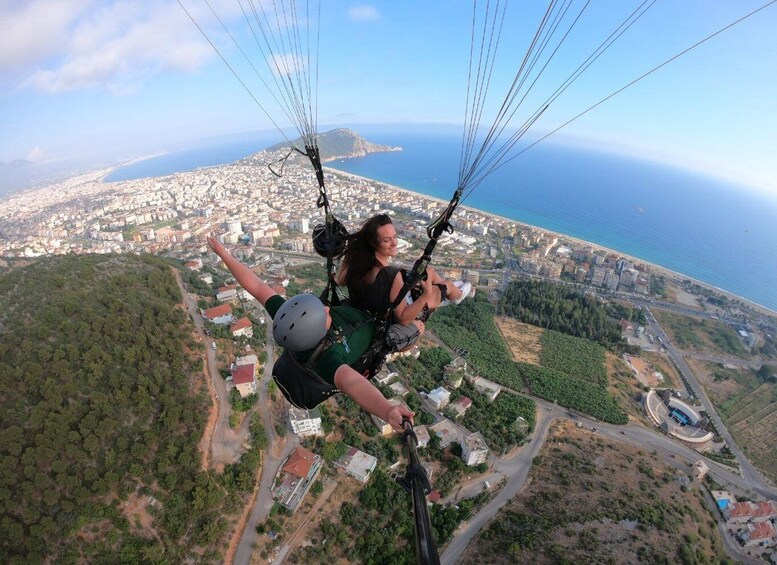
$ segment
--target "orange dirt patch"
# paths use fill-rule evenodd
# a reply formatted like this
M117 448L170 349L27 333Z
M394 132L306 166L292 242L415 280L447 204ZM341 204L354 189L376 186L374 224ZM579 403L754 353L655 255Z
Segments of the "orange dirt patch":
M643 351L639 357L651 366L653 370L659 371L664 377L663 385L677 389L680 388L681 379L679 374L674 366L665 355L657 352Z
M700 308L700 304L699 297L689 293L676 284L668 282L666 286L670 301L676 302L676 303L693 308Z
M656 371L651 365L641 358L632 356L624 356L624 360L629 367L636 378L643 384L655 388L659 388L665 386L665 380L662 374L659 376L660 371Z
M210 447L218 416L218 403L216 399L216 391L209 377L207 363L206 361L202 375L207 385L211 401L211 405L208 413L208 417L202 437L198 445L198 449L202 455L201 462L201 468L204 472L208 469L210 456Z
M544 331L542 328L523 323L511 318L505 317L496 317L495 319L498 327L513 357L516 362L524 362L537 365L540 363L541 345L541 338Z

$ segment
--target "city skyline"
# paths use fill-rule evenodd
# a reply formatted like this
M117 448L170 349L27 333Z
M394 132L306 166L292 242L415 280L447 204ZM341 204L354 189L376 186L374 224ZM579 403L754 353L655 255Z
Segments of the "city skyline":
M0 40L0 116L8 132L0 144L0 163L23 159L39 163L74 160L101 163L177 149L210 137L268 129L274 127L195 28L177 2L146 3L75 0L12 2L0 9L0 23L12 32ZM777 165L772 161L777 145L771 134L777 127L774 97L777 79L769 70L777 67L777 42L772 38L777 8L770 6L660 70L563 129L553 139L664 162L761 188L777 196ZM310 3L320 33L317 114L319 129L364 124L459 124L463 119L472 4L425 3L418 5L327 3ZM536 135L550 131L657 65L764 4L750 1L732 5L722 2L694 2L675 7L657 3L554 104L533 127ZM639 3L627 5L606 3L588 8L567 51L559 50L558 68L549 67L545 82L552 91L583 57L574 51L588 52ZM514 74L527 42L545 7L543 3L509 6L491 93L497 102ZM225 39L208 30L207 5L199 0L181 1L213 38ZM239 3L213 4L231 30L240 20ZM281 128L288 122L271 110ZM235 54L221 44L230 62Z

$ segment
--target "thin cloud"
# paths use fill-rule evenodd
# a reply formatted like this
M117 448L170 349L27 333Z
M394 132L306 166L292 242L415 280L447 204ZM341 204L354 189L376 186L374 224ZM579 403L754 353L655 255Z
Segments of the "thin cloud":
M121 1L106 2L66 0L39 0L19 17L14 16L14 26L21 41L27 45L33 44L30 29L42 44L49 43L47 32L41 33L41 25L50 30L57 48L39 49L25 59L26 76L21 82L21 86L53 93L91 88L100 88L115 92L130 91L149 76L168 70L193 71L214 56L211 49L176 2L167 1L154 3ZM47 24L50 9L57 13L54 23ZM68 5L69 9L57 9L60 3ZM194 13L195 19L203 13ZM0 43L0 53L5 52ZM3 20L0 14L0 27Z
M350 8L348 13L350 18L355 21L378 21L381 17L378 9L371 5L358 5Z
M0 3L0 46L0 70L12 70L39 63L47 57L61 51L68 42L68 30L89 5L89 0L14 0Z
M37 147L33 148L26 158L27 161L36 162L41 161L45 157L45 153L41 148Z
M304 69L305 65L305 60L293 54L286 53L288 54L274 54L268 57L267 58L267 64L273 75L277 77L290 76Z

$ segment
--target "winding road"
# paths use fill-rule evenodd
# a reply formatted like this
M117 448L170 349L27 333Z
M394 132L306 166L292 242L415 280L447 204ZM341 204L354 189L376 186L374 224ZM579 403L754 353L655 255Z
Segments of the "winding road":
M680 373L688 388L690 393L699 400L718 433L738 461L743 477L755 486L766 487L768 483L763 476L750 462L738 446L715 409L705 390L699 383L687 364L683 354L675 348L651 312L647 308L649 329L654 335L658 336L667 353Z
M451 565L458 562L469 544L487 523L525 487L533 460L544 444L550 426L554 419L571 419L607 438L635 445L661 455L666 463L687 473L691 465L703 457L697 452L655 431L633 423L623 426L607 424L573 413L562 407L534 398L537 405L537 416L532 441L512 454L493 460L492 473L464 485L456 494L456 498L471 497L482 489L483 480L498 482L504 479L504 485L479 512L461 524L441 555L441 563ZM271 485L281 463L299 443L297 436L291 433L284 439L276 438L267 390L274 361L270 324L265 324L268 335L267 360L259 388L259 401L256 408L260 411L271 448L263 454L261 482L255 504L245 527L233 560L235 565L248 565L257 536L256 526L267 517L273 505ZM736 487L768 499L777 500L777 490L769 485L738 448L703 390L686 364L682 353L673 347L651 313L647 318L652 332L663 337L667 352L680 371L692 394L698 398L720 434L740 463L741 475L721 464L706 459L710 475L719 483ZM212 464L235 462L243 450L243 444L247 437L247 422L237 433L228 427L229 405L225 382L217 372L216 351L206 346L206 365L217 394L219 412L210 447ZM738 561L750 563L759 563L745 554L729 536L724 525L718 523L727 551ZM204 323L193 297L182 289L185 304L200 336L204 337ZM281 562L286 555L278 555L276 562Z
M272 323L266 323L267 339L266 353L267 357L262 378L258 386L259 400L257 404L267 436L269 449L263 451L262 466L262 471L259 490L254 507L246 524L233 561L234 565L249 565L253 547L257 537L256 526L267 518L274 503L271 490L274 478L281 464L299 444L298 436L290 433L283 439L277 438L272 417L270 401L267 392L267 387L272 377L272 368L274 364L274 357L272 333Z
M579 422L589 430L595 429L597 434L612 440L627 443L661 455L666 463L686 473L690 472L691 465L702 458L697 452L674 441L668 437L633 423L624 426L620 426L599 422L581 415L570 413L567 409L535 398L537 405L537 421L531 442L513 456L495 459L493 470L506 479L505 486L477 514L461 525L440 556L442 565L452 565L458 562L469 544L483 527L497 514L500 509L517 495L525 485L533 460L544 444L550 425L554 419L568 419ZM750 491L768 499L777 500L777 489L760 484L755 485L723 465L706 459L710 474L718 483L735 485L744 491ZM732 556L739 561L757 563L746 555L730 538L725 528L719 527L727 549ZM459 495L463 497L477 494L463 492Z
M234 463L244 451L243 445L248 437L248 425L250 418L245 418L244 425L237 431L231 429L229 425L229 414L230 410L229 397L226 383L218 372L217 351L210 345L215 342L206 336L204 330L204 321L196 302L198 297L185 291L180 275L176 271L176 279L182 294L187 311L195 326L198 338L205 344L205 365L211 384L215 388L218 414L209 443L210 464L217 467L225 464Z

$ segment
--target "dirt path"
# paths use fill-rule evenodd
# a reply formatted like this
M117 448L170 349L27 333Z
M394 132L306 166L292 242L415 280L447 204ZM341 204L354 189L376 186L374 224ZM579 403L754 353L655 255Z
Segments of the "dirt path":
M319 498L295 531L284 545L283 549L279 553L272 564L278 564L282 563L286 556L293 550L301 535L306 528L310 521L328 499L338 485L338 481L333 481L326 485L325 489Z
M210 461L210 449L216 424L219 414L215 388L210 378L210 369L207 355L203 355L203 378L208 388L211 403L206 424L203 435L198 444L198 449L202 455L201 462L201 468L204 472L208 469ZM195 326L197 342L203 343L202 334L202 330L196 316L196 305L184 288L180 273L177 269L171 268L174 274L177 283L181 292L184 306L187 310L191 319Z
M202 459L201 470L207 471L209 464L210 449L215 428L218 417L218 403L216 399L216 392L208 376L209 372L206 362L203 372L203 376L207 383L211 402L211 406L208 412L208 417L202 437L198 445L198 449L202 455Z
M235 525L235 528L224 556L224 564L231 565L234 561L234 557L245 529L247 523L251 513L255 505L257 496L261 485L260 480L265 456L263 451L262 456L262 464L259 465L254 481L254 488L248 501L244 504L242 512L238 521Z

